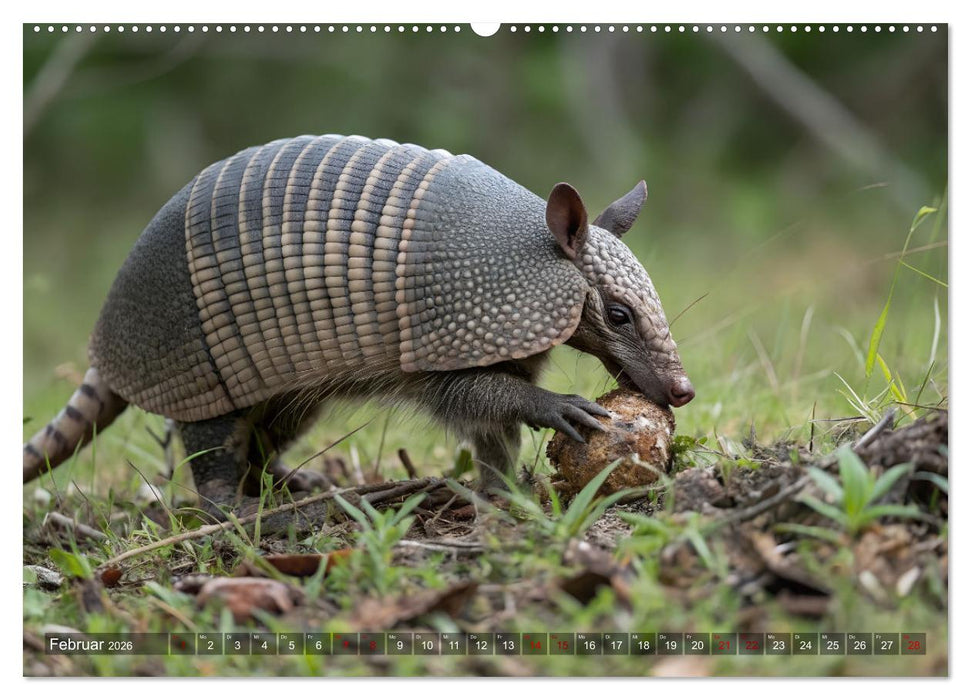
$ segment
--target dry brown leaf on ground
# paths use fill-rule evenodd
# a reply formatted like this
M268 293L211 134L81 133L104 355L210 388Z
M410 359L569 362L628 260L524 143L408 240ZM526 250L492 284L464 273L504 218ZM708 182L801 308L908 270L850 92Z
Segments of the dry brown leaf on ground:
M199 591L197 598L198 605L202 606L211 601L220 601L230 609L237 624L253 617L256 610L262 610L278 615L286 612L303 602L303 594L297 589L282 582L271 579L248 577L235 578L221 577L206 582Z
M100 573L101 582L103 583L105 587L111 588L117 586L123 574L121 567L109 567Z
M193 596L197 595L204 585L218 577L211 574L199 573L192 573L178 578L174 580L173 587L176 591Z
M446 589L438 591L423 591L416 594L391 598L366 598L359 602L352 616L353 626L358 629L393 629L397 624L410 621L427 614L435 612L441 612L454 619L460 617L465 606L478 589L478 582L464 581L455 584Z
M865 531L853 548L857 577L864 589L880 602L885 602L894 597L903 597L910 593L923 571L921 561L924 557L918 558L917 543L913 534L907 526L894 524L885 526L875 526Z
M467 504L451 510L451 514L452 518L459 521L466 520L474 520L477 513L476 506L473 504Z
M353 550L349 549L343 549L324 554L318 553L301 553L273 554L265 556L261 560L281 573L291 576L303 578L312 576L317 573L322 562L325 562L325 574L330 572L334 567L345 561ZM233 573L233 577L266 577L266 570L256 562L247 560L240 563Z
M827 596L813 595L800 595L792 593L784 589L777 597L777 601L784 611L791 615L816 619L820 619L827 615L830 606L831 598Z
M273 554L262 557L259 561L245 560L241 562L233 572L233 577L263 577L267 575L266 570L259 564L264 563L284 574L299 577L308 577L315 574L324 560L324 555L317 553L309 554Z

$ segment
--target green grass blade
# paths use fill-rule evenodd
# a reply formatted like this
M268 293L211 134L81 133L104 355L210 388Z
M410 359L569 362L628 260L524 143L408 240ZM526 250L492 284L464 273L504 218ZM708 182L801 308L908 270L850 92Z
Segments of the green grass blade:
M834 372L835 375L846 388L847 392L838 390L844 397L851 406L870 422L875 424L878 419L877 413L871 408L869 404L865 401L857 394L846 380L839 374L839 373Z
M704 538L698 530L691 528L685 532L685 535L709 571L718 571L717 561L715 557Z
M937 284L946 289L948 288L948 284L917 268L904 261L900 261L900 264L914 272Z
M633 526L634 531L631 533L636 535L655 534L667 536L671 535L671 530L670 526L657 518L651 517L638 513L622 512L618 514L623 521Z
M887 299L875 325L871 332L869 341L864 370L867 378L871 376L874 365L876 361L880 343L886 324L892 297L893 284Z
M907 253L913 234L926 217L936 212L937 208L922 206L918 211L913 220L902 250L899 256L885 304L871 333L865 364L865 376L869 378L873 369L882 336L884 331L900 268L903 265L908 265L902 259Z
M914 474L912 479L917 480L927 481L933 484L945 494L949 494L949 483L947 479L940 475L932 472L921 471Z
M939 301L935 294L934 301L934 329L928 363L928 374L931 367L935 364L940 336L941 330L941 318Z
M934 207L930 207L925 205L919 209L912 223L910 231L911 235L916 230L926 217L938 211L938 209ZM906 244L903 252L906 252ZM909 241L909 235L908 237L908 243Z
M391 524L396 525L399 523L421 503L426 498L427 494L425 493L417 493L407 499L391 519Z
M49 557L57 567L62 572L67 576L82 579L89 579L93 577L93 568L88 559L84 554L77 552L69 552L61 549L53 548L48 551Z
M608 496L596 502L596 504L575 530L571 534L575 536L586 532L606 511L611 506L618 502L622 499L636 492L638 489L631 488L629 489L624 489Z
M924 515L915 505L909 505L887 504L872 507L867 509L865 513L868 520L872 520L888 516L904 518L920 518Z
M898 403L907 403L907 399L906 394L902 386L894 377L889 367L883 358L881 354L877 353L877 361L888 384L888 388Z
M597 474L576 496L563 516L562 522L567 529L572 530L583 520L588 513L591 504L601 486L620 463L620 458L611 463Z
M841 327L837 327L836 330L838 334L842 337L850 348L858 364L862 366L864 365L864 356L856 340L848 329Z

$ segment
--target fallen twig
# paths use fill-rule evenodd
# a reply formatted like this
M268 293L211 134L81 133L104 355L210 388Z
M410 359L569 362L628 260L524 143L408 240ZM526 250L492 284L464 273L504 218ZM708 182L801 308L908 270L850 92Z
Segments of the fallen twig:
M805 475L781 490L773 496L747 508L737 509L722 518L715 521L712 526L715 530L730 524L749 520L764 512L773 508L804 488L810 481L809 475Z
M378 502L392 499L398 496L429 491L444 485L444 479L434 479L428 485L421 488L415 488L411 485L415 482L402 482L384 490L372 492L362 497L367 501L373 505Z
M72 533L77 537L99 541L104 541L108 539L105 534L86 525L82 524L55 511L52 511L46 514L43 524L52 526L57 529Z
M359 496L377 491L385 491L382 495L370 502L376 502L407 493L415 492L445 485L445 479L431 477L402 483L391 489L387 489L387 484L368 485L335 490L318 494L274 508L240 517L177 534L125 552L103 563L97 570L105 569L131 558L170 545L189 540L196 539L257 521L292 513L303 516L305 520L312 522L300 509L331 500L338 495L353 494Z
M432 541L400 540L396 546L399 547L413 547L435 551L456 552L460 551L465 552L476 553L485 551L485 548L479 543L460 541L462 540L442 540Z
M854 444L852 450L857 451L863 449L873 442L879 434L892 425L897 411L892 407L883 417Z

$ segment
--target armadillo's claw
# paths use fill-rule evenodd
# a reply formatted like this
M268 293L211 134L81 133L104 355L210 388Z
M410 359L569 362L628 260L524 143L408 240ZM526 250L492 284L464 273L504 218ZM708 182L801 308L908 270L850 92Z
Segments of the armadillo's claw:
M586 441L580 433L568 422L561 417L558 421L554 421L558 424L553 426L554 429L565 434L575 441L585 445Z
M594 402L590 402L590 405L585 408L588 412L597 415L609 418L611 417L611 413L606 409Z
M582 409L572 405L568 405L564 412L565 416L574 422L593 430L602 431L607 430L598 420Z
M595 402L587 399L579 395L566 395L565 398L569 404L583 410L588 414L597 415L610 418L610 412Z

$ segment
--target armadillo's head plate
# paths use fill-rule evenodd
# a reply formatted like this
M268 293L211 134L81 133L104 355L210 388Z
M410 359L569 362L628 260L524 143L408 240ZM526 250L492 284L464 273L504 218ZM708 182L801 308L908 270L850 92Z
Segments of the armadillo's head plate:
M578 344L586 344L623 386L638 390L659 404L684 405L693 395L659 298L648 273L626 245L615 235L597 227L590 227L586 245L576 264L591 288L577 336Z
M574 263L589 287L581 321L569 344L598 357L622 385L639 391L658 404L680 406L692 400L694 391L685 373L662 306L648 273L619 237L631 227L646 196L646 188L642 181L629 193L606 209L591 226L586 224L586 212L576 192L567 185L558 185L550 197L547 216L548 224L566 254Z
M624 304L634 311L637 332L647 348L661 359L666 358L681 363L659 298L647 272L628 247L615 235L594 226L590 228L587 243L577 265L592 288L598 290L605 302L613 300Z

